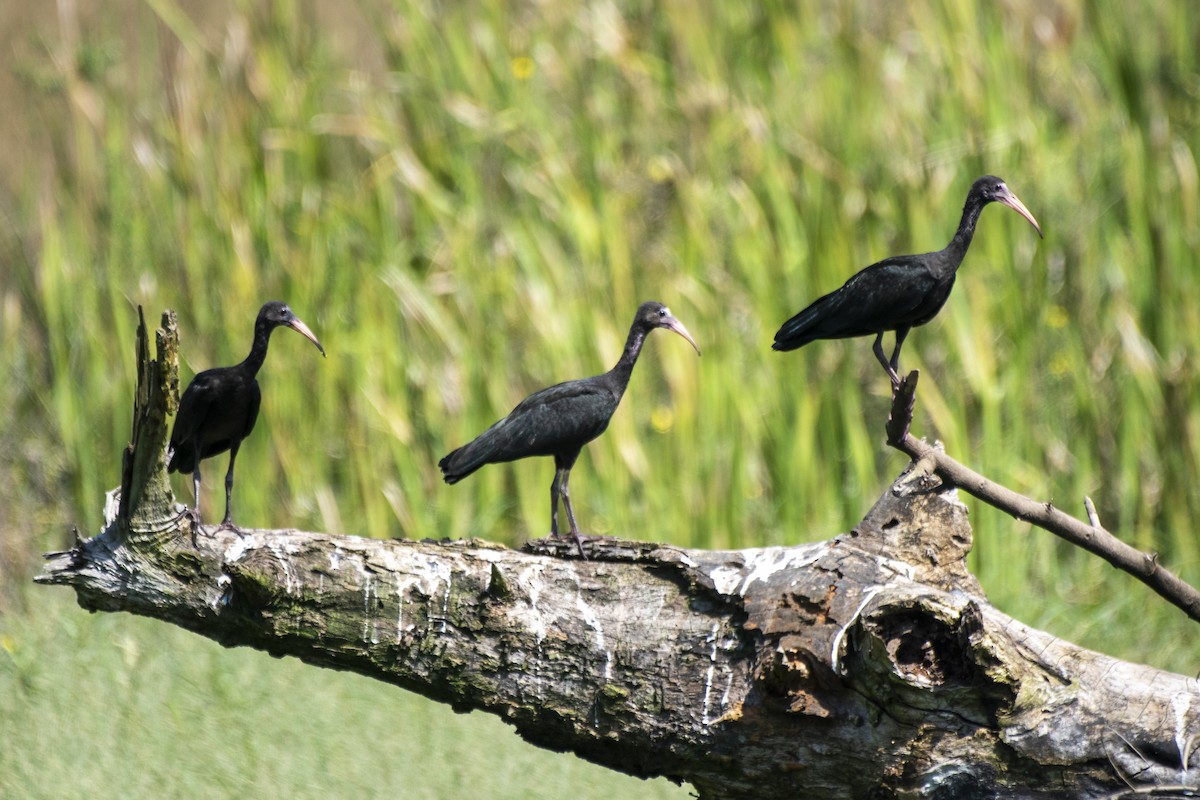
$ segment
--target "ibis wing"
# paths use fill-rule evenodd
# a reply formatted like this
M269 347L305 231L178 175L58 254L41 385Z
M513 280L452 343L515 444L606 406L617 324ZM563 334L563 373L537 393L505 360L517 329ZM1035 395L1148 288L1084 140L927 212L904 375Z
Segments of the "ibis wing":
M202 428L212 408L213 398L212 376L205 371L197 375L184 391L175 418L170 439L169 448L171 455L167 471L191 472L200 458L197 435Z
M537 392L524 400L503 420L506 438L515 458L531 455L551 455L572 447L579 448L603 433L620 400L607 388L586 379L559 384Z
M820 298L783 324L775 338L775 349L790 350L817 339L841 338L868 335L925 322L942 306L953 282L953 275L948 282L937 278L927 269L913 262L912 257L902 256L873 264L853 276L840 288Z
M225 451L248 436L255 424L261 403L261 394L256 379L245 377L227 368L215 368L197 374L182 395L173 428L170 443L172 454L169 470L188 472L193 468L196 460L207 458Z
M257 380L253 380L249 386L244 429L241 435L241 439L247 438L250 434L255 426L261 403L261 391Z
M447 482L454 483L488 463L507 462L530 456L549 456L578 450L605 430L620 397L592 378L558 384L532 394L515 407L506 417L498 421L473 440L444 457L439 464Z
M170 447L175 450L181 445L192 440L207 418L213 402L213 382L208 372L202 372L197 375L188 386L181 397L170 440Z

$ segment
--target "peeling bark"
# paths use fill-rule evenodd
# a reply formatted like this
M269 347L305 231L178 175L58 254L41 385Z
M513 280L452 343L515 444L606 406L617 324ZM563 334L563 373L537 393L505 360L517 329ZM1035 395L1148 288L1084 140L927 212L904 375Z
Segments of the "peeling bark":
M965 505L934 476L916 470L901 476L853 531L820 544L719 552L609 539L587 542L583 561L571 541L542 540L517 551L477 541L390 541L281 530L202 532L193 539L188 523L170 504L132 520L119 513L102 534L51 557L41 582L72 585L85 609L129 611L170 621L230 646L247 645L326 667L354 670L464 709L484 709L509 721L531 744L574 753L625 773L691 783L703 798L843 798L1107 797L1158 787L1154 796L1183 796L1200 782L1200 766L1193 765L1200 697L1196 681L1085 650L1025 626L990 606L964 561L972 543ZM162 448L165 438L134 435L141 446Z

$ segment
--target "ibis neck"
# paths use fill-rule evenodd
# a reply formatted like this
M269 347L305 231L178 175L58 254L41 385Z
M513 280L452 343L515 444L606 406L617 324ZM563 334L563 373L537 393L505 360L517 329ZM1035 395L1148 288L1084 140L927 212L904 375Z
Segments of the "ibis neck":
M609 374L613 377L620 392L623 392L631 376L633 368L641 352L648 331L636 323L630 330L624 349L620 358Z
M973 238L976 226L984 205L973 196L968 198L963 210L962 218L955 234L951 241L944 251L949 257L946 263L950 272L956 271L963 259Z
M253 343L249 354L239 366L248 370L252 375L257 373L263 364L267 353L269 341L273 328L263 320L256 321Z

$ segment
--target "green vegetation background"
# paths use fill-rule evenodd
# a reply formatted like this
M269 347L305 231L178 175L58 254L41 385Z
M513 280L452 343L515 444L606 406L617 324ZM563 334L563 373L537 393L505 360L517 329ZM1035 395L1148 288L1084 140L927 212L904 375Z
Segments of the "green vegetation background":
M239 459L238 522L389 537L476 536L512 543L545 533L550 464L537 461L487 469L453 489L440 484L435 462L542 385L610 367L639 300L664 300L699 340L703 359L675 337L654 335L609 432L585 451L571 485L585 530L700 547L747 547L824 539L853 525L905 464L882 444L889 387L864 340L822 343L782 356L768 349L777 324L864 265L890 254L938 249L951 237L970 181L987 171L1003 176L1045 227L1043 241L1015 213L988 208L946 309L908 340L905 366L923 370L915 429L993 479L1078 513L1089 494L1109 529L1199 582L1200 246L1200 18L1188 3L1127 4L1117 0L879 3L405 2L354 5L355 33L348 41L327 4L235 2L216 23L200 25L171 0L149 0L124 17L48 34L8 66L36 96L23 106L49 156L7 190L0 230L0 597L0 794L7 796L450 796L473 786L481 796L686 796L663 781L646 784L524 745L496 720L452 712L380 684L216 646L165 625L122 616L84 616L62 590L29 588L42 551L62 547L72 525L93 534L128 435L136 306L179 311L185 374L242 358L261 302L285 298L328 347L325 361L300 337L278 333L263 375L263 415ZM1125 575L970 500L976 539L971 564L995 604L1029 623L1114 655L1194 675L1200 665L1196 626ZM220 513L223 457L207 466L206 517Z

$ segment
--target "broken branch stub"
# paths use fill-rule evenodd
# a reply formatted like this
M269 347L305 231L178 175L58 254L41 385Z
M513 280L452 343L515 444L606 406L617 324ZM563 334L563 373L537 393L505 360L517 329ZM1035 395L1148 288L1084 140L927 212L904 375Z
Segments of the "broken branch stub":
M175 527L177 514L166 468L166 451L169 434L168 419L178 408L178 331L175 311L165 310L155 336L155 358L150 357L147 331L143 311L139 305L139 323L137 331L138 369L131 440L124 453L118 517L118 525L131 540L157 540Z

